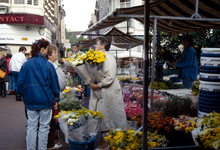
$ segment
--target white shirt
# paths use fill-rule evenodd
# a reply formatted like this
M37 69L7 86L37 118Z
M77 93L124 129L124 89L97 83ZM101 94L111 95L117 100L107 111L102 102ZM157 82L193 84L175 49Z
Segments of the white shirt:
M12 57L9 64L9 71L21 72L20 71L20 70L22 66L27 60L25 56L22 52L17 52L19 53L15 53Z

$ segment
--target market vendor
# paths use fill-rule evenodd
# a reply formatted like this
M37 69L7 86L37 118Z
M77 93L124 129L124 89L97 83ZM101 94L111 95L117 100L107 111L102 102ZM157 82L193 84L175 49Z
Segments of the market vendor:
M73 78L73 82L75 79L75 77L78 81L78 85L81 85L82 83L82 79L81 78L74 69L69 69L68 72L72 74ZM72 56L70 56L71 57L73 57L80 52L79 47L79 43L73 43L72 45L72 49L73 51ZM69 54L68 56L69 58Z
M97 40L96 49L105 52L107 60L102 64L103 77L99 83L97 84L90 84L91 94L90 96L89 109L96 111L97 111L101 110L103 115L104 115L104 120L102 121L100 129L101 133L101 141L99 147L96 149L100 149L102 150L108 147L107 146L103 137L107 133L108 133L110 129L114 128L118 128L121 127L126 128L127 121L125 111L124 104L121 87L118 80L116 76L117 74L117 66L115 58L108 52L110 48L111 43L109 39L106 37L99 37ZM99 99L95 96L93 91L99 90L98 89L102 90L101 91L101 99ZM95 103L98 101L98 104Z
M178 77L182 79L183 86L189 89L191 86L193 82L193 81L197 80L198 71L197 66L197 57L195 49L193 47L193 37L191 35L187 34L183 37L184 52L183 50L183 52L181 61L177 62L170 62L171 67L172 66L177 66L175 67L179 68L179 73Z

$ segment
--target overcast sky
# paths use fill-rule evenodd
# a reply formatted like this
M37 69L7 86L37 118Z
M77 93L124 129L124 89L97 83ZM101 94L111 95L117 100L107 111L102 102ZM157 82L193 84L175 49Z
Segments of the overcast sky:
M91 19L91 14L94 13L95 4L96 0L63 0L64 8L65 12L66 10L66 15L64 19L66 26L66 28L71 30L72 31L82 31L86 30Z

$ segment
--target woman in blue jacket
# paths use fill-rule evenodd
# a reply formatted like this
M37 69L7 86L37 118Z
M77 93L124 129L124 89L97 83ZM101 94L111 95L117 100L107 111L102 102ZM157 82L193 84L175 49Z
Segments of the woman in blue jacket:
M55 68L51 63L47 61L46 56L50 44L46 39L41 39L36 41L32 44L31 49L32 59L24 63L20 71L17 83L17 91L22 95L25 106L27 110L27 114L28 120L26 142L27 146L27 150L32 150L36 149L36 142L38 136L38 149L45 150L47 149L47 144L49 129L50 129L49 125L51 120L52 115L52 111L55 102L59 102L59 97L60 91L58 79Z

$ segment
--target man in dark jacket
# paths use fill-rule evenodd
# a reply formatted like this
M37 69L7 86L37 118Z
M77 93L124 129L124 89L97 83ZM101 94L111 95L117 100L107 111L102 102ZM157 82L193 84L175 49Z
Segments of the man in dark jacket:
M27 150L32 150L36 148L37 135L38 137L38 149L45 150L47 149L47 145L48 135L50 127L49 126L52 116L52 110L55 104L56 106L59 101L60 91L58 78L54 65L47 61L46 56L48 50L49 42L43 39L41 39L32 44L31 49L32 57L29 61L25 62L21 68L18 79L17 86L17 91L22 94L23 101L27 110L28 123L26 140L27 146Z

